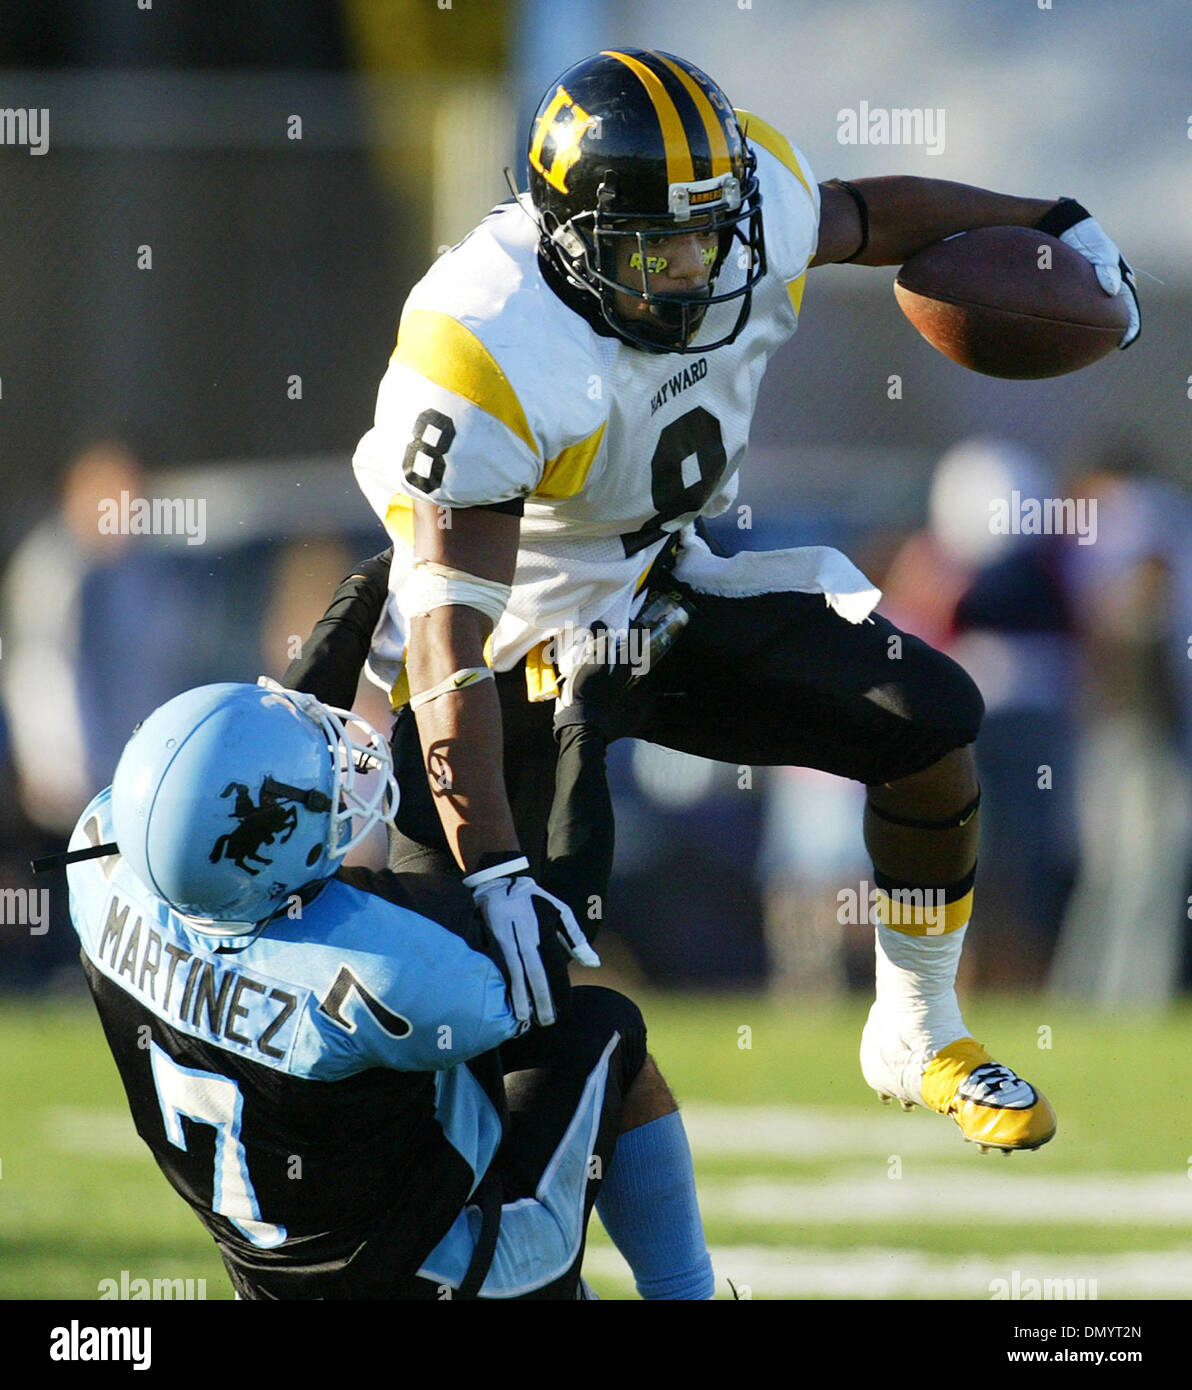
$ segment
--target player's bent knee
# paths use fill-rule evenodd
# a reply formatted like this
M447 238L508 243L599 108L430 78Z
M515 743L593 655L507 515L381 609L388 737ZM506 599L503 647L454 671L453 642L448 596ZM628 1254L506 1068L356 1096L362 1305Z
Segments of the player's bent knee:
M967 748L976 739L984 714L984 703L976 684L957 662L923 644L917 653L914 665L904 676L902 691L905 701L895 722L886 724L883 737L858 772L850 773L871 787L892 784L924 774L961 749Z
M966 670L951 658L944 658L948 663L953 690L952 699L960 734L958 745L963 747L972 744L976 739L984 718L985 708L984 700L976 683Z
M646 1062L646 1023L638 1006L625 995L602 986L578 986L572 989L572 1027L598 1031L606 1040L615 1032L620 1037L619 1056L623 1092L628 1090Z
M577 1021L586 1026L598 1024L616 1029L623 1034L639 1031L644 1034L646 1027L644 1018L638 1006L626 996L605 986L581 985L573 988L573 1004Z
M928 646L924 657L926 683L931 692L931 718L942 736L947 734L951 747L963 747L975 741L983 720L985 709L983 697L974 680L956 660Z

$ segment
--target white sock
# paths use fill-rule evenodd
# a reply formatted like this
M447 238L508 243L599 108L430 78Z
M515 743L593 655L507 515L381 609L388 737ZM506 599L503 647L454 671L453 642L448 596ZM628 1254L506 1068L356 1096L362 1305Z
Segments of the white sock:
M926 1062L948 1044L968 1035L955 992L955 981L967 926L939 936L913 936L880 924L875 930L876 996L869 1018L863 1052L879 1048L884 1064L897 1067L899 1084L911 1099L923 1103L918 1083Z

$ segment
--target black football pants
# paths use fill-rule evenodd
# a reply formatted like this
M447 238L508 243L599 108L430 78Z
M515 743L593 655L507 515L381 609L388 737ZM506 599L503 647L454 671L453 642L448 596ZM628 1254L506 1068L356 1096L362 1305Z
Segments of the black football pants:
M897 780L929 767L947 753L976 739L984 702L972 680L956 662L877 615L857 625L838 616L821 595L784 593L732 599L692 593L672 580L667 587L684 594L693 616L671 650L632 688L611 699L609 738L628 736L731 764L808 766L870 784ZM569 900L584 924L583 905L590 895L603 895L612 848L591 827L608 814L599 780L588 770L560 764L552 727L554 702L528 703L521 667L496 677L503 713L505 780L522 847L541 882ZM456 872L427 781L413 716L407 707L399 716L392 735L395 774L403 792L390 843L390 867L396 870ZM552 838L551 859L570 863L553 877L546 861L548 822L556 797L569 803L565 832Z

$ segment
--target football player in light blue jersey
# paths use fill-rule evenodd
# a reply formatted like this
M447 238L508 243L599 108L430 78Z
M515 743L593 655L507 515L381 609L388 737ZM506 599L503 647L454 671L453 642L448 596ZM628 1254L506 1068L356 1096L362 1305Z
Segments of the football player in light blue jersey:
M634 1004L608 989L568 987L566 955L595 960L567 909L538 891L537 932L501 944L460 882L344 868L343 857L395 809L399 797L385 740L363 721L308 694L267 682L205 686L171 699L136 729L112 781L83 812L67 852L71 910L86 975L139 1132L167 1178L213 1235L240 1298L582 1298L590 1295L580 1277L587 1219L599 1193L602 1215L648 1298L709 1298L713 1288L682 1120L645 1047L645 1026Z

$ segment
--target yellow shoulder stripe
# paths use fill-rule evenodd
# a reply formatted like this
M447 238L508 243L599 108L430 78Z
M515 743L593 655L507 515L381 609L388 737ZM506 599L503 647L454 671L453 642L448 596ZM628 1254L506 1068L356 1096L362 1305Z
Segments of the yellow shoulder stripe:
M397 492L391 498L386 511L384 522L387 533L395 540L412 549L414 545L414 531L413 500L404 492Z
M410 695L408 674L403 664L403 669L390 690L390 705L392 712L397 713L401 708L409 703Z
M787 290L796 314L800 313L806 280L805 270L800 276L787 284Z
M642 82L658 116L666 153L668 172L668 183L689 183L694 181L694 167L690 148L680 115L669 93L659 77L638 59L617 50L605 50L601 56L610 56L624 63Z
M547 462L542 478L533 495L537 497L560 499L574 496L581 491L600 447L607 422L603 422L590 436L566 448Z
M437 384L467 399L504 424L537 455L541 453L530 429L522 406L506 375L481 341L467 328L449 315L436 310L412 309L403 314L397 343L392 358L413 369Z
M747 138L764 148L793 173L814 200L814 193L800 166L788 139L774 128L752 113L742 109L736 109L736 114Z

